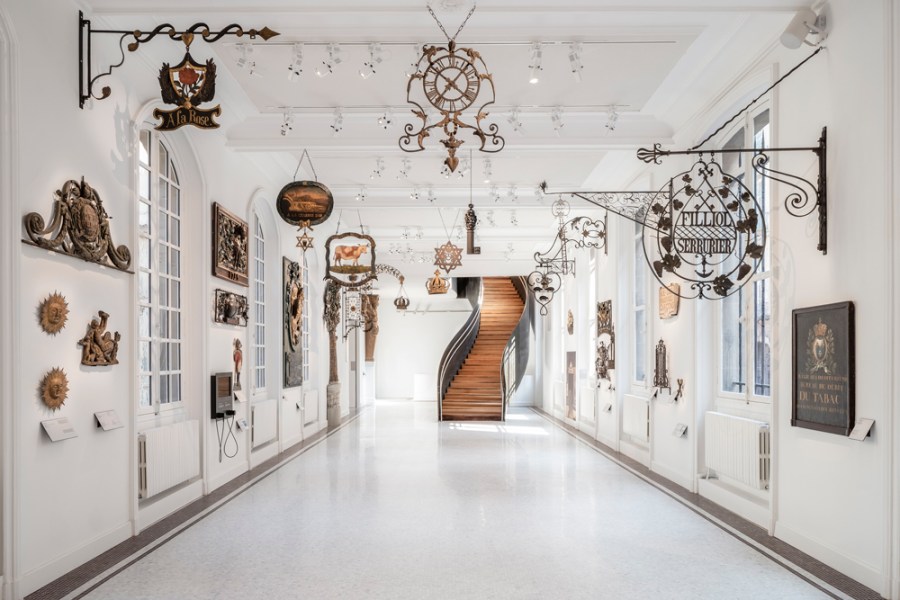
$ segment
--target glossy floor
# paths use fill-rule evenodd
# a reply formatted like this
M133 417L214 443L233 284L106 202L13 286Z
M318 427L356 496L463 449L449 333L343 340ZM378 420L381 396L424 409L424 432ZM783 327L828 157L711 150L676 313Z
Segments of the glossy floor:
M827 595L530 410L512 411L506 423L437 423L434 403L380 402L344 427L92 591L90 599L259 598L683 598L823 598Z

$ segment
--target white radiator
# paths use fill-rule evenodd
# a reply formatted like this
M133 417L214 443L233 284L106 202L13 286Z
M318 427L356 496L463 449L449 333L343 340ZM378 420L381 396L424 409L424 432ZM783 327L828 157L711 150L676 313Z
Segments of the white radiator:
M251 412L251 441L254 448L273 440L277 434L277 402L273 399L253 404Z
M160 427L149 429L138 434L138 481L140 498L148 498L200 475L199 432L199 422L194 419Z
M770 432L768 423L714 412L707 412L705 416L705 442L706 466L718 475L722 475L755 489L768 489L770 474Z
M319 395L317 390L308 390L303 392L304 420L303 426L307 426L313 424L319 419Z
M645 442L649 442L649 401L643 397L626 394L623 397L622 422L623 432L634 439Z

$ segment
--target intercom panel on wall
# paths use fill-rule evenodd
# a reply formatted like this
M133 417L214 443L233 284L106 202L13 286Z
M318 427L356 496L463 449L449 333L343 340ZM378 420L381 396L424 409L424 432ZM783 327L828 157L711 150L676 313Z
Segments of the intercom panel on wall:
M232 386L232 373L217 373L211 376L211 418L221 417L234 410L234 398Z

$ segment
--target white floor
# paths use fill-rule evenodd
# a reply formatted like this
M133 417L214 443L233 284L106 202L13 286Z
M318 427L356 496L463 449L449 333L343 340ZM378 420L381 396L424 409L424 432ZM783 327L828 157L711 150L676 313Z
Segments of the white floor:
M779 599L828 597L780 566L528 410L514 409L506 423L437 423L434 403L380 402L346 426L99 587L87 597L98 599L465 598L640 598Z

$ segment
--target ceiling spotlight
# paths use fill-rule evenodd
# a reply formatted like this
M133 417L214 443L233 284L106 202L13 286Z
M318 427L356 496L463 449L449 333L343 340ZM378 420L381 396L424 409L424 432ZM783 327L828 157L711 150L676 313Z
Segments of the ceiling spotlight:
M294 119L294 115L292 109L287 109L283 114L283 118L280 131L282 136L286 136L289 131L292 131L293 127Z
M340 48L337 44L331 43L326 46L326 57L316 69L315 72L318 77L323 78L333 73L336 66L342 62L340 55Z
M505 254L505 259L506 261L510 261L515 251L514 245L511 241L507 244L507 248Z
M510 225L516 228L519 224L516 213L516 209L514 209L510 211Z
M341 107L337 107L334 112L334 117L333 122L330 126L333 131L333 135L337 135L342 131L343 127L343 115Z
M512 184L509 189L507 193L507 199L511 202L516 202L518 199L517 185Z
M568 60L569 59L571 73L577 83L581 83L583 66L581 59L582 46L580 42L573 42L569 44Z
M606 129L611 132L616 129L618 118L619 120L619 115L616 109L616 105L611 105L607 112L607 122L605 125Z
M428 186L427 191L427 198L428 202L433 204L436 200L436 198L434 190L432 186Z
M489 226L494 227L496 226L496 224L494 216L494 211L489 209L486 213L485 218Z
M407 158L403 158L401 161L401 165L397 179L402 180L408 179L409 172L411 169L411 160Z
M543 186L540 183L535 186L534 193L536 199L539 203L544 200L545 194Z
M360 190L358 192L355 197L356 200L360 202L364 202L367 198L367 190L366 186L361 186Z
M377 121L379 126L386 130L387 130L390 125L392 121L392 112L390 108L386 107L382 115L378 117Z
M422 227L423 226L417 226L417 230L415 236L413 237L417 240L422 240L424 236L424 231Z
M243 44L238 44L239 57L236 63L239 68L243 69L247 69L249 75L259 75L256 71L256 62L253 56L253 44Z
M484 160L483 165L484 183L489 184L491 180L492 176L492 161L490 157L486 157Z
M539 82L539 74L542 69L542 50L540 41L531 44L530 70L529 83L536 84Z
M364 61L362 69L358 72L363 79L368 79L376 74L376 66L383 62L381 44L377 43L373 43L368 46L369 57L367 61Z
M824 39L825 35L826 19L824 13L817 16L815 12L809 8L803 8L797 12L790 23L781 36L780 40L783 45L790 49L797 49L803 44L814 46L818 46ZM815 34L819 36L819 40L815 43L808 42L806 39L811 34Z
M513 130L520 134L524 132L523 131L522 124L520 120L520 111L519 107L514 107L509 115L506 120Z
M403 72L407 79L419 72L419 60L422 56L422 46L413 43L412 48L412 60Z
M381 157L376 157L376 165L371 174L370 175L370 179L381 178L384 170L384 159Z
M551 112L551 121L553 128L557 134L557 135L561 135L561 130L564 125L562 117L562 108L559 106L554 106Z
M302 66L303 56L301 43L295 43L292 47L292 60L288 68L289 71L287 80L292 81L302 73Z
M497 186L496 185L492 185L490 189L490 196L494 201L495 203L500 201L500 194Z
M467 174L471 166L471 160L467 157L463 158L457 171L458 178L464 178Z
M419 189L418 186L414 186L410 194L409 193L409 198L414 201L418 201L420 197Z
M410 236L409 226L403 226L400 238L404 240L408 240Z
M446 179L450 177L451 171L449 167L445 164L444 164L441 169L440 174Z

